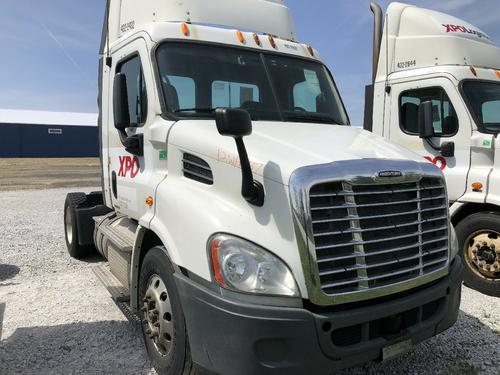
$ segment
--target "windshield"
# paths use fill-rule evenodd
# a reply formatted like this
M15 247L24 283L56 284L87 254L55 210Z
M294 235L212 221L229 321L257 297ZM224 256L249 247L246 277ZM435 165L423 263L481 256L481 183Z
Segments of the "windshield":
M316 122L348 125L348 119L332 78L326 68L318 62L249 50L191 43L165 43L158 48L157 55L158 66L165 105L169 112L180 118L214 118L213 109L221 107L241 108L248 111L254 120Z
M496 133L500 132L500 84L495 82L475 81L465 81L463 84L463 90L470 109L477 122L479 128L487 131Z

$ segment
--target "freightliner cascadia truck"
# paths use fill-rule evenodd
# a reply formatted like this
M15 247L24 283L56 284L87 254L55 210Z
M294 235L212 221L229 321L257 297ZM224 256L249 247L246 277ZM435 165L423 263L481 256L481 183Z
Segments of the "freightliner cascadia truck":
M384 26L382 12L376 4L372 4L375 16L373 85L368 87L365 116L365 128L393 142L416 152L438 166L446 176L452 223L456 228L461 257L465 266L464 280L467 285L489 295L500 296L500 155L496 154L500 146L500 52L488 35L475 26L449 15L400 3L393 3L388 8Z
M445 179L440 169L411 152L362 129L352 129L333 78L314 48L297 42L290 11L281 0L110 1L107 6L101 51L99 91L102 192L68 194L65 205L66 242L70 255L80 259L96 249L109 261L96 271L120 306L140 320L148 353L159 374L326 374L372 360L386 360L447 329L456 322L461 296L461 263L454 231L450 225Z

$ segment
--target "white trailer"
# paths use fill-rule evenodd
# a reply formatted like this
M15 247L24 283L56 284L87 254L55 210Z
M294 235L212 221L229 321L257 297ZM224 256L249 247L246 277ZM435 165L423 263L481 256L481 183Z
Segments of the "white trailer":
M110 263L97 271L116 299L140 318L149 356L160 374L214 373L223 374L326 374L367 361L387 359L450 327L456 321L461 293L461 266L456 239L449 221L445 180L441 171L412 153L364 130L352 128L332 76L314 48L297 42L289 10L281 0L184 1L152 0L141 3L131 0L110 0L102 42L99 88L102 177L102 192L91 194L71 193L65 204L66 239L70 255L81 258L96 248Z
M462 258L466 266L465 277L466 284L486 294L500 296L500 162L496 151L500 145L497 135L500 130L500 52L488 35L473 25L449 15L400 3L392 3L387 10L384 26L381 9L375 4L371 5L376 14L373 83L367 90L365 128L417 153L440 168L446 176L452 222L456 229Z

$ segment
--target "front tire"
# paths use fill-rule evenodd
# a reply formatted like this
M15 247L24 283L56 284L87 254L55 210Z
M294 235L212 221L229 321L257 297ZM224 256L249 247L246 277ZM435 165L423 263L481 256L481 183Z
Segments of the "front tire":
M467 286L487 295L498 297L500 296L500 214L493 212L483 212L474 214L467 217L458 224L456 228L460 249L460 255L465 265L464 282Z
M196 373L191 359L185 321L179 294L174 281L174 269L166 254L165 248L158 246L148 251L143 260L139 277L139 295L138 305L140 309L141 324L146 348L150 359L159 375L195 375Z

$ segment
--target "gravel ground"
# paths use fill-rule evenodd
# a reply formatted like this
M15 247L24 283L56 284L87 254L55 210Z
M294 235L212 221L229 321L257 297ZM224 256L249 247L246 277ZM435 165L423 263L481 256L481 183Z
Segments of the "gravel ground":
M16 191L0 192L0 374L154 374L144 351L141 337L136 327L129 323L93 274L92 267L103 261L98 257L82 262L71 259L67 254L63 238L62 209L67 189ZM500 374L500 299L488 297L464 287L459 323L445 333L422 344L406 355L385 363L371 364L346 371L343 374Z

